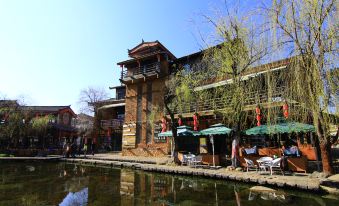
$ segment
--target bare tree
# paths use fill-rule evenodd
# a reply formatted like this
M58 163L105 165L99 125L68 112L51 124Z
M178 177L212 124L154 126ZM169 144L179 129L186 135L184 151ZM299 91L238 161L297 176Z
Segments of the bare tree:
M100 101L104 100L108 98L108 94L105 89L98 87L93 87L89 86L88 88L82 89L80 93L78 102L81 106L80 107L81 112L88 114L93 114L95 111L95 104Z

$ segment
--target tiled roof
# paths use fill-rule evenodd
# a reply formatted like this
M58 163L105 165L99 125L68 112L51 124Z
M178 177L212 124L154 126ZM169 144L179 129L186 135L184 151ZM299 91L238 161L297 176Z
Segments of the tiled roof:
M70 106L23 106L22 108L25 110L37 111L46 112L58 112L60 110L70 108Z

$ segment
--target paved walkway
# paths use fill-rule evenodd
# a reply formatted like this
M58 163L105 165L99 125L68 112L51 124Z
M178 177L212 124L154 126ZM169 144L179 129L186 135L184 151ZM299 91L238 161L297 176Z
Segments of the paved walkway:
M62 156L48 156L46 157L0 157L0 162L1 160L14 161L35 161L33 160L40 161L58 161L64 157Z
M99 154L95 154L94 156L90 155L86 155L87 159L104 160L113 161L132 162L138 163L155 164L165 164L172 159L165 157L149 157L129 156L123 156L119 153L101 153ZM79 157L84 158L83 154Z

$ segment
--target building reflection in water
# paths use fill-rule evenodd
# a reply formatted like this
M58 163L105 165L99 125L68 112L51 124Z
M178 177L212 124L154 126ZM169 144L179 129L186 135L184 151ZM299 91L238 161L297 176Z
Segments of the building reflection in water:
M329 204L337 205L337 200L332 200L326 199L311 193L298 193L295 191L283 191L266 188L265 191L256 189L247 185L231 182L219 180L212 180L196 177L167 175L158 173L148 173L144 172L118 168L109 168L82 166L71 164L46 164L35 163L21 164L5 163L0 165L0 205L74 205L121 205L125 206L134 205L138 206L147 205L213 205L217 206L226 205L235 205L239 206L254 205L331 205Z
M90 167L92 172L89 174L80 167L75 170L67 170L66 175L62 178L67 178L65 185L65 189L69 192L65 196L60 205L73 205L68 203L74 201L78 205L86 204L91 205L138 205L213 205L217 206L222 205L269 205L273 204L280 205L284 205L292 203L296 203L306 200L277 190L267 191L259 191L251 190L247 185L239 184L232 182L213 180L213 181L194 177L165 175L158 173L148 173L126 169L103 169L95 168L95 174ZM312 199L308 197L307 200Z

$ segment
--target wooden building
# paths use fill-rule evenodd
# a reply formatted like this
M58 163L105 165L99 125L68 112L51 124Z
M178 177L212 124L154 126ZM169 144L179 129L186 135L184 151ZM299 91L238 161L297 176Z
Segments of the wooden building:
M30 119L34 117L40 117L44 116L49 115L53 117L49 123L49 127L46 134L47 136L46 146L54 148L61 148L62 144L65 139L70 139L77 135L77 131L75 127L75 121L76 115L69 105L67 106L21 106L22 110L28 115L27 118ZM40 145L42 141L41 138L45 137L35 137L33 132L32 134L31 143Z
M165 156L170 154L170 142L168 138L163 139L157 136L161 131L161 119L166 116L169 121L169 116L164 109L163 100L163 95L165 83L177 69L183 68L189 72L194 72L195 69L200 69L194 66L200 63L203 57L205 51L197 52L183 57L177 58L165 47L159 41L149 42L143 42L128 51L130 59L117 63L120 67L121 71L120 84L119 88L125 88L126 92L126 96L124 100L124 119L122 129L122 145L121 147L123 155L144 156ZM281 60L250 68L243 73L243 80L245 81L256 78L262 83L262 88L258 88L254 91L248 91L244 101L245 103L244 110L249 112L248 119L248 128L242 128L240 129L247 129L256 124L256 108L259 102L263 110L274 107L283 111L283 106L285 102L284 94L287 90L284 81L278 81L273 92L272 90L268 96L267 83L264 76L269 73L277 76L289 69L290 58ZM211 125L222 122L222 115L218 114L218 110L225 112L231 103L221 99L214 98L210 101L198 101L183 103L175 113L175 118L181 118L184 124L194 128L195 114L199 114L199 130L207 128ZM207 80L194 90L199 91L210 91L212 94L217 87L224 87L226 90L233 80L229 78L225 78L217 81L212 79ZM227 143L223 142L222 144L215 143L221 147ZM204 142L208 145L208 137ZM312 146L312 154L316 151ZM171 129L167 124L167 130Z
M122 128L125 117L125 97L126 89L124 85L120 85L122 86L110 87L111 90L115 90L115 98L105 100L95 103L94 133L97 139L97 143L99 144L99 148L101 148L107 151L121 151L122 139Z

